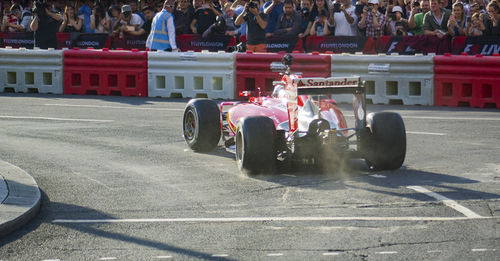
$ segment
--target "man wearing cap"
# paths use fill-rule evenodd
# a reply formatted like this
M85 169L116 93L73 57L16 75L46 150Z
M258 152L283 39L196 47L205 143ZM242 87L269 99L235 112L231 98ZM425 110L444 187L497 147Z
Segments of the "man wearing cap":
M163 9L155 15L153 19L151 31L146 42L146 47L151 50L157 50L178 51L176 43L176 37L174 21L174 17L171 13L166 10L169 8L173 8L175 4L174 0L166 0L164 3Z
M139 15L135 14L132 13L132 8L128 5L123 5L121 9L120 21L115 25L115 28L113 28L113 34L115 35L120 34L120 37L123 37L124 34L129 34L133 35L135 33L134 32L138 31L144 22L140 17Z
M440 6L439 0L431 0L431 10L424 15L424 26L423 24L424 35L434 35L440 38L445 36L448 29L447 24L451 14L451 11Z
M365 6L361 15L361 19L358 23L358 26L361 30L366 29L366 37L379 38L383 33L384 26L386 22L386 16L378 11L379 4L378 0L368 0L368 6Z
M394 6L393 8L392 6L392 17L389 16L387 19L386 28L386 35L390 35L397 36L396 32L397 32L396 28L396 24L403 24L401 23L409 24L406 20L402 18L403 16L403 11L402 7L398 6Z

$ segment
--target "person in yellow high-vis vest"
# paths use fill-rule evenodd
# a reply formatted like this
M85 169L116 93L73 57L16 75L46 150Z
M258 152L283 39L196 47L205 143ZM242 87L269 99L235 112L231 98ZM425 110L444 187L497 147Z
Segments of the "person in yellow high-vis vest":
M152 22L151 31L146 42L146 47L150 50L159 50L174 51L178 51L176 43L176 36L175 31L174 18L173 14L167 11L167 9L173 8L175 4L173 0L166 0L164 3L163 9L155 15Z

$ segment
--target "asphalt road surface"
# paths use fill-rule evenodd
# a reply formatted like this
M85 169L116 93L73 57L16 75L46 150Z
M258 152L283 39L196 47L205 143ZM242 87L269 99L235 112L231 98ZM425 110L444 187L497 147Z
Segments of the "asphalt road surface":
M40 214L25 226L0 240L0 260L194 260L498 260L500 251L500 110L492 109L369 105L368 111L394 110L402 115L407 129L407 156L403 168L393 172L370 172L362 160L351 161L344 168L323 173L293 172L286 174L249 177L239 173L233 155L222 149L206 154L195 153L188 149L181 134L182 113L187 100L119 97L0 94L0 159L22 168L33 176L42 190L43 199ZM348 118L352 118L352 110L349 105L342 105Z

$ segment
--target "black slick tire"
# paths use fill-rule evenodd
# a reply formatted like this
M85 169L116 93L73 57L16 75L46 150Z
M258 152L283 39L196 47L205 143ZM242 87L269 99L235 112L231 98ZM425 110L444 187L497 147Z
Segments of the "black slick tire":
M260 174L269 174L275 171L276 157L276 131L274 123L270 118L263 116L257 116L255 117L247 117L240 119L237 125L236 140L236 161L241 172L251 175Z
M217 145L221 136L221 127L219 106L216 102L208 99L192 99L187 104L184 112L183 123L183 134L186 142L191 149L198 152L205 152L213 150Z
M399 114L391 112L368 113L366 120L367 122L367 127L363 132L361 136L361 152L363 155L368 166L373 170L394 170L400 168L405 160L406 150L406 134L403 120Z

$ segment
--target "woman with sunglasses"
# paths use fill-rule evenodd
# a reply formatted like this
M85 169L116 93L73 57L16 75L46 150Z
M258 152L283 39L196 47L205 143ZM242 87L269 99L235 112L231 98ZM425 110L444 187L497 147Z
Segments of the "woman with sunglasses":
M20 32L25 31L25 30L24 26L20 23L21 21L21 14L22 14L20 6L17 4L13 4L10 9L10 13L6 16L4 16L1 28L2 33L3 32Z

